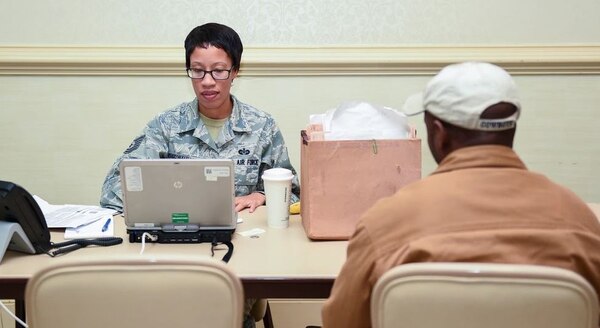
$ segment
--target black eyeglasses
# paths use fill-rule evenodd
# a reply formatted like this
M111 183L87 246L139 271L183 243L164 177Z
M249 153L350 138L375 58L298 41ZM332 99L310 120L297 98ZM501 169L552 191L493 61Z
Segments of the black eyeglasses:
M214 80L225 80L229 78L231 70L233 69L233 67L229 69L222 69L206 70L194 68L190 68L186 69L187 74L190 78L195 79L203 79L207 73L211 75Z

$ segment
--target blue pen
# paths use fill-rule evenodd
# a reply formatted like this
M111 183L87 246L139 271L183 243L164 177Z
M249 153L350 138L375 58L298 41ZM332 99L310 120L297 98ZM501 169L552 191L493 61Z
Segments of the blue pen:
M111 218L108 218L108 219L104 225L103 226L101 231L104 232L106 232L108 229L111 222Z

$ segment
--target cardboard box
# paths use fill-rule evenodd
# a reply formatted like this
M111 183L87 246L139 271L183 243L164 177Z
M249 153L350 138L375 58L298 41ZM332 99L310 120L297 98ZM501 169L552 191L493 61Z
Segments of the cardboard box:
M357 222L363 213L381 198L393 195L402 187L421 178L421 139L335 141L309 141L304 130L302 131L301 158L301 214L303 226L308 237L317 240L347 240L353 233Z

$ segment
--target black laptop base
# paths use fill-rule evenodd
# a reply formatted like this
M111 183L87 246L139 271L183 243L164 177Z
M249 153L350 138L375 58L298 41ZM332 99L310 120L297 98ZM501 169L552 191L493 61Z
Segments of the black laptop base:
M215 243L230 242L232 239L233 231L229 230L209 230L187 231L179 231L175 232L171 231L166 232L161 229L127 229L127 233L129 234L129 241L132 243L141 243L143 234L147 233L145 242L160 243Z

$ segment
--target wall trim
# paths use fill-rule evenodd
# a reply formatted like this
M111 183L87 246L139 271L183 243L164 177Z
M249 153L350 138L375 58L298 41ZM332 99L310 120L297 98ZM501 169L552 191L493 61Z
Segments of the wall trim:
M434 46L426 45L394 47L365 45L342 47L249 47L245 49L240 76L343 76L366 75L432 75L448 63L470 60L488 61L500 64L513 74L528 75L600 74L600 45L576 45L462 46ZM153 46L10 46L0 46L0 75L57 75L94 76L103 75L126 76L175 76L184 74L184 51L178 47Z

